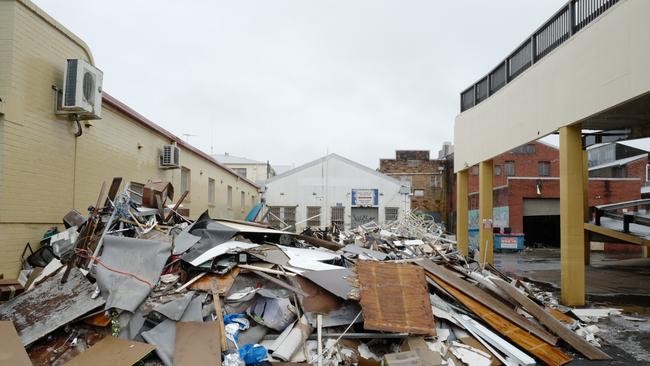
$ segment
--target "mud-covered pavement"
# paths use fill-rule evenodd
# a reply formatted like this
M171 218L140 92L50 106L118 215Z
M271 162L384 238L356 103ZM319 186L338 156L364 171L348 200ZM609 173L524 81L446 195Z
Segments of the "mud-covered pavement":
M591 263L586 272L587 307L609 307L622 309L622 316L611 316L607 319L603 318L597 324L601 331L597 334L603 341L603 350L613 357L613 361L599 362L577 359L569 365L650 365L650 259L637 259L592 252ZM495 266L506 273L533 282L538 286L554 293L559 299L560 273L560 249L534 249L518 253L495 253Z

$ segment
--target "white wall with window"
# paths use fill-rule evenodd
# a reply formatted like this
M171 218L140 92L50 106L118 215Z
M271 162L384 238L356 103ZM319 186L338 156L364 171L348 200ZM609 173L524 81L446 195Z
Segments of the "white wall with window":
M275 215L280 214L280 218L285 221L285 207L295 207L295 220L298 233L308 226L328 226L335 223L349 229L356 216L358 224L359 217L369 217L380 224L386 222L386 213L392 214L396 211L386 210L387 207L396 208L399 216L410 210L410 190L405 182L394 178L335 154L331 154L269 179L265 185L263 194L267 205ZM360 192L371 195L372 199L368 201L360 200ZM319 219L307 220L317 212L321 213ZM354 201L361 204L353 205L353 189L356 196Z

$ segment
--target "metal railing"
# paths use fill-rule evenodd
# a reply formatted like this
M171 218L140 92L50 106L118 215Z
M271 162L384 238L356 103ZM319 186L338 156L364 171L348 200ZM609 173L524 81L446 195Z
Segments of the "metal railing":
M489 73L460 94L461 112L468 110L486 99L544 57L619 1L620 0L570 0L546 22L521 44Z

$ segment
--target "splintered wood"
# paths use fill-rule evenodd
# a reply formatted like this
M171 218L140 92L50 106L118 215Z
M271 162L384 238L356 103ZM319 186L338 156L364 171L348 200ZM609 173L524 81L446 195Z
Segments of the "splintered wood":
M417 334L435 335L435 325L423 269L410 264L368 261L358 261L357 266L357 273L360 291L360 302L363 312L365 329L393 332L405 332Z

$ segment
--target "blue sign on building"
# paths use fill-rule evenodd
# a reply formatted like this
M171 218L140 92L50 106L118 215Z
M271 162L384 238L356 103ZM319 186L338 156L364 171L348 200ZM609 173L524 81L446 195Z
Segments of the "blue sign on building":
M380 205L378 204L379 194L378 189L352 189L351 196L351 206L376 206Z

